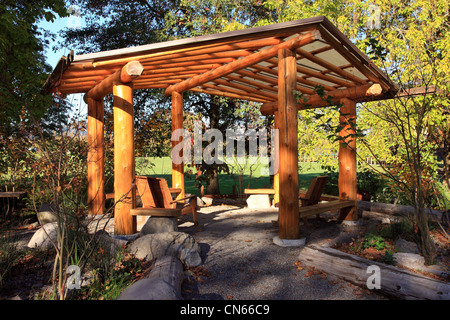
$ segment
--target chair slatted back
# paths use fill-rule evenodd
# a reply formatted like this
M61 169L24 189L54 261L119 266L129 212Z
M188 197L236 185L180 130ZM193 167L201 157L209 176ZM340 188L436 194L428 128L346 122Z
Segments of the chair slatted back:
M158 178L139 176L135 178L138 191L141 197L142 203L144 208L172 208L176 207L172 203L172 197L166 180L162 178Z
M319 203L323 190L328 179L328 176L319 176L314 178L313 178L305 196L308 205L311 205Z

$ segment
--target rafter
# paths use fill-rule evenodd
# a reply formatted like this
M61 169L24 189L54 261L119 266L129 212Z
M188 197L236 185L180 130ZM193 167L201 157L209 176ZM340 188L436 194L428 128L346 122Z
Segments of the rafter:
M258 63L278 54L278 50L286 48L293 49L300 47L320 38L320 33L313 31L304 35L300 35L292 39L262 50L249 56L237 60L221 67L212 70L204 74L192 78L170 87L166 89L166 95L170 95L173 91L182 92L191 89L199 85L203 84L231 73L235 71Z

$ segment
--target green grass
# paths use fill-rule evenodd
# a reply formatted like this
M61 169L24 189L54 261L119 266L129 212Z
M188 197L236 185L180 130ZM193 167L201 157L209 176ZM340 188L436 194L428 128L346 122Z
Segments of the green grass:
M171 184L171 177L172 163L170 157L163 157L161 158L151 157L143 158L136 158L136 175L147 175L164 178L168 181L169 187ZM299 185L300 189L307 189L313 177L323 174L323 171L318 163L308 163L299 163ZM268 174L268 167L261 164L256 164L252 167L253 170L250 181L250 188L270 188L270 178ZM232 195L233 186L237 180L237 173L234 180L232 175L224 174L219 174L219 183L221 194ZM195 194L199 194L199 190L195 186L194 175L186 174L185 177L185 188L187 193ZM244 170L243 181L244 188L247 188L250 174L250 170L247 168ZM237 171L238 165L232 165L233 169ZM185 167L185 172L189 171L189 167Z

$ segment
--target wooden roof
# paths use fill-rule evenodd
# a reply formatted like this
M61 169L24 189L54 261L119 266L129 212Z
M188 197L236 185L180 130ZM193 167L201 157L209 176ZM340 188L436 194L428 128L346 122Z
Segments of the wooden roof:
M142 75L133 82L134 89L163 88L168 95L173 91L184 91L188 90L270 104L277 101L278 69L278 49L288 47L297 52L297 90L306 96L315 94L314 87L320 85L328 92L332 92L374 84L379 84L383 91L383 96L393 96L399 88L363 53L324 16L224 33L178 40L75 56L63 57L47 80L43 88L43 93L58 92L66 94L87 92L107 77L123 67L127 62L137 60L145 67Z

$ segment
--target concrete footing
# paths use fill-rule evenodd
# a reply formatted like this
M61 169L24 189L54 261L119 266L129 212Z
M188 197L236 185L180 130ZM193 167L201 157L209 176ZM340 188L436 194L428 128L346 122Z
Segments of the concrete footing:
M284 247L297 247L304 246L306 243L306 238L296 239L281 239L277 236L273 238L273 243L279 246Z

